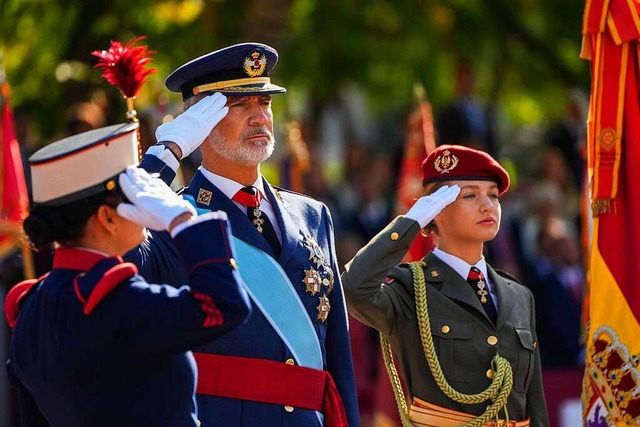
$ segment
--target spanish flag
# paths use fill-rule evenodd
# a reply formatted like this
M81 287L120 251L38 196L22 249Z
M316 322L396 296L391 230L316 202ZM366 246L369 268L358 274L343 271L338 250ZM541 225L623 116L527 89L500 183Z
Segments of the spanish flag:
M636 0L587 0L584 13L582 57L591 61L592 82L588 126L588 155L591 202L594 218L590 253L588 306L587 346L582 395L585 426L623 426L640 424L640 261L638 247L640 240L640 94L638 85L640 80L640 3Z

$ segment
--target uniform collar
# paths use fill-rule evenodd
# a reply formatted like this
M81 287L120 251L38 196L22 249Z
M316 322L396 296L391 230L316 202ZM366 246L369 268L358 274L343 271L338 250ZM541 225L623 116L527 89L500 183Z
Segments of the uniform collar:
M245 186L237 182L230 179L214 173L201 166L199 169L203 176L220 190L224 194L231 200L237 192ZM263 180L260 174L252 185L260 190L263 195L265 194Z
M474 265L469 264L463 260L455 256L443 251L437 247L432 251L438 258L450 266L454 270L464 279L466 280L471 267L475 267L479 269L483 274L485 278L489 277L487 270L487 266L485 258L483 257Z
M55 250L53 261L53 269L68 269L84 271L90 270L94 265L103 260L109 258L117 258L121 264L123 261L120 256L113 257L103 252L87 248L76 248L59 248Z

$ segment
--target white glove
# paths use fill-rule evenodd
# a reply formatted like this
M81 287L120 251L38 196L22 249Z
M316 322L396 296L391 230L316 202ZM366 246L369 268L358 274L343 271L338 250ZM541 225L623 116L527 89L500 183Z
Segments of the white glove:
M196 212L193 206L175 193L161 180L150 175L143 169L130 165L119 177L119 183L122 190L131 203L120 203L117 207L118 214L125 218L151 229L160 231L167 230L174 219L186 212L190 212L195 216Z
M205 97L172 120L159 126L156 130L155 135L158 142L169 141L176 143L180 148L182 152L182 158L186 157L199 147L213 129L228 113L228 107L225 106L226 102L226 97L217 91L212 95Z
M405 216L418 222L421 228L422 228L429 224L443 209L454 201L455 201L460 192L460 188L457 184L450 186L444 186L440 188L435 192L426 196L419 198L409 210Z

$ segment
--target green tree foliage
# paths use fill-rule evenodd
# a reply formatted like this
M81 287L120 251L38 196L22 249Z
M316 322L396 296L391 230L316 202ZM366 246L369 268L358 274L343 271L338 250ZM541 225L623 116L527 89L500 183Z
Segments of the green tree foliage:
M514 123L529 123L552 119L562 114L566 89L572 87L588 88L588 65L579 56L583 2L576 0L274 0L153 0L94 2L83 0L1 0L0 5L0 43L8 78L13 87L15 107L33 116L44 138L60 131L65 106L74 101L85 100L93 90L101 88L111 95L114 109L120 101L115 90L102 81L90 51L109 47L109 39L125 41L146 34L148 47L157 51L153 65L158 70L140 96L137 106L144 106L162 87L163 79L176 66L192 58L227 44L249 40L265 42L278 48L281 56L275 78L290 89L289 103L295 102L295 93L302 93L314 109L332 100L348 85L358 84L365 92L373 115L380 115L392 109L405 108L412 103L414 84L423 84L436 109L453 95L453 71L458 57L468 58L477 69L479 93L491 103L499 104ZM123 120L118 111L112 111L115 120Z

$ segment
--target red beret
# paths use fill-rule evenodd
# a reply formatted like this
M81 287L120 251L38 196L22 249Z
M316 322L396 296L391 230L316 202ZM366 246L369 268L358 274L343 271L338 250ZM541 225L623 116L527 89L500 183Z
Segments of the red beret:
M434 182L460 180L488 180L495 181L498 186L499 193L503 194L509 188L510 180L507 171L492 157L488 153L459 145L442 145L432 151L422 163L422 179L423 185Z

